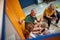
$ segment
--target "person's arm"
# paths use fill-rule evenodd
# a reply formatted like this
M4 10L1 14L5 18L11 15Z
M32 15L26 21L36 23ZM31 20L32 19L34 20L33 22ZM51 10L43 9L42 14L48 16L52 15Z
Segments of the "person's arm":
M45 10L45 14L47 15L44 15L48 18L52 19L53 18L49 16L47 10Z
M51 17L46 14L46 18L47 17L51 19L53 18Z
M38 20L37 21L37 22L41 22L41 19L40 19Z
M57 15L55 11L54 13L55 17Z
M24 23L24 20L19 20L18 23L20 24Z
M29 23L30 23L30 20L28 15L24 20L19 20L18 23L21 24L24 22Z
M35 16L35 21L38 22L42 21L41 20L41 19L38 20Z
M55 13L57 13L55 9L54 12L55 17L57 14Z
M57 13L55 9L54 14L57 18Z

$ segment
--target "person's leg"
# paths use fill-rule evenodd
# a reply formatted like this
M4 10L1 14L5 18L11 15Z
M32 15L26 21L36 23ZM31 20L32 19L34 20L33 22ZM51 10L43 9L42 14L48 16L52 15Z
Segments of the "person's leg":
M60 17L57 17L56 24L55 22L56 27L59 27L58 24Z
M57 20L56 19L56 24L58 24L59 20L59 16Z
M56 24L58 24L60 17L60 13L58 11L57 13L57 17Z
M59 20L59 17L57 13L55 17L54 13L51 17L53 17L53 20L57 22L54 24L57 28L59 26L57 25Z
M45 18L48 22L48 30L49 28L51 23L51 19L48 18L44 16L44 20Z
M59 13L56 9L57 17L59 19L56 20L56 24L58 24L60 17L60 11Z
M50 27L51 22L52 21L48 19L48 27Z

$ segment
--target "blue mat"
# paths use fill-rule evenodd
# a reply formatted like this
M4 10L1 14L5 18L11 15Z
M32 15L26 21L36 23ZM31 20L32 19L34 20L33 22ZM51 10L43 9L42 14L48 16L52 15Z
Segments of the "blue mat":
M28 40L42 40L47 38L51 38L56 36L60 36L60 33L55 33L57 34L52 34L46 35L42 35L35 38L27 39Z

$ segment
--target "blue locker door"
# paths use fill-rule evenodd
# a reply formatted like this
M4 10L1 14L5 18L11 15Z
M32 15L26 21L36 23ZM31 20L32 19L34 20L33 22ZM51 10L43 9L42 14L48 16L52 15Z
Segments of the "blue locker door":
M24 8L30 5L35 4L35 0L19 0L20 4L21 4L22 8Z

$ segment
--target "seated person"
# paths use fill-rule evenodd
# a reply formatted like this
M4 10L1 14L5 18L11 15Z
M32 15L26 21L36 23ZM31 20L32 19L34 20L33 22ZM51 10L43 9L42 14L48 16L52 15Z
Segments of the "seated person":
M57 18L55 6L54 4L50 4L48 8L45 9L43 17L45 18L43 19L47 19L48 23L48 29L49 29L51 22L51 20L56 20L57 23Z
M26 23L25 26L25 30L23 31L25 38L32 38L30 35L30 33L33 29L34 28L33 24L29 23Z
M39 29L33 27L35 26L31 23L26 23L25 26L25 30L23 31L25 38L34 38L39 35L43 33L44 34L45 29L41 29L43 28Z
M36 11L32 9L30 14L26 16L25 21L25 25L27 23L31 23L35 26L33 27L37 27L39 29L37 26L41 24L37 24L42 20L40 19L41 20L37 20L36 13ZM37 21L37 23L34 22Z
M31 36L30 33L32 33L32 34L37 34L38 35L38 34L41 34L41 30L42 32L46 30L44 28L41 28L41 24L40 24L41 19L40 20L37 20L37 18L36 18L36 11L34 10L32 8L31 13L28 16L26 16L26 18L25 18L25 28L28 29L28 31L29 33L28 33L31 38ZM32 25L26 26L26 25L31 24ZM30 29L29 26L31 27ZM31 28L33 29L31 30ZM35 21L36 21L36 22ZM32 26L33 25L33 26ZM42 30L43 30L43 31ZM25 35L26 35L26 34ZM28 38L29 38L29 37Z

